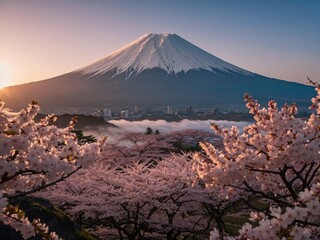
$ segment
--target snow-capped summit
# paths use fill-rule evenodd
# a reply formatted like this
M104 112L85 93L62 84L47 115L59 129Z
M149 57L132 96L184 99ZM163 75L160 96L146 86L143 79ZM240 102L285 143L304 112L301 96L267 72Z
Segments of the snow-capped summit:
M119 74L124 72L135 73L139 73L147 69L159 68L162 69L168 73L188 72L190 70L197 70L202 69L210 71L219 70L225 72L235 72L245 74L251 74L250 72L226 62L212 55L187 41L176 34L166 33L158 34L151 33L143 35L143 36L105 58L99 61L81 69L80 70L88 74L102 74L110 70L116 69L116 73Z

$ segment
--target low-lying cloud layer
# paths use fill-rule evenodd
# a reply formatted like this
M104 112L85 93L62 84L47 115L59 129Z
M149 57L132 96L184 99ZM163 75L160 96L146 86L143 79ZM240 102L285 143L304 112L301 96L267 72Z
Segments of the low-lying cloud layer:
M213 131L210 128L210 123L216 123L220 126L229 128L234 125L237 126L241 131L244 126L246 126L250 123L246 122L222 121L206 120L189 120L185 119L178 122L168 122L164 120L151 121L151 120L136 121L116 120L109 121L120 128L93 127L89 127L84 130L85 134L92 135L96 137L107 136L110 143L118 141L124 133L129 132L137 132L144 133L147 127L151 127L154 131L159 130L161 134L165 134L176 131L181 131L189 129L206 131L211 132Z
M178 122L168 122L164 120L160 120L152 121L151 120L135 121L131 122L126 120L113 120L109 122L116 125L120 128L126 131L131 132L144 132L148 126L154 130L158 130L162 133L169 133L175 131L180 131L188 129L200 130L207 131L211 132L210 123L215 123L219 125L228 128L234 125L238 126L241 130L244 126L248 126L248 122L221 121L209 120L192 120L184 119Z
M161 134L165 134L176 131L181 131L189 129L200 130L204 131L211 132L210 126L213 122L221 126L228 128L232 126L237 126L241 131L244 126L250 125L248 122L221 121L205 120L192 120L184 119L178 122L168 122L164 120L158 120L154 121L148 120L138 121L116 120L108 121L114 124L119 128L95 127L91 127L84 129L85 134L92 135L96 137L107 136L109 142L115 142L119 140L124 133L129 132L139 132L144 133L148 126L154 130L159 130Z

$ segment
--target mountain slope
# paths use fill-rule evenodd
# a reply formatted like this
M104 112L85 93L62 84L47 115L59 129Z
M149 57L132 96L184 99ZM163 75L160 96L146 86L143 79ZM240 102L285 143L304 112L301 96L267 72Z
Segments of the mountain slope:
M24 106L33 99L39 100L42 107L49 108L82 107L100 108L107 107L123 107L135 105L152 107L157 106L175 105L184 106L190 105L195 106L207 106L233 109L244 107L243 96L246 91L264 103L273 98L281 103L288 102L294 102L303 107L308 107L310 99L314 94L313 88L301 84L268 78L248 71L226 62L212 55L197 47L175 34L147 34L107 57L97 62L69 73L46 80L6 88L2 91L1 96L11 108Z

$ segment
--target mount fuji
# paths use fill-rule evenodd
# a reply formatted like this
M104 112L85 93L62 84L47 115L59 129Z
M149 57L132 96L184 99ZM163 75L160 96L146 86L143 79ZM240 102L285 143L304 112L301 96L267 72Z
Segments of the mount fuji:
M234 109L244 106L243 96L246 91L264 104L272 98L281 103L288 102L296 102L299 107L305 107L309 105L310 99L314 94L313 88L305 85L266 77L246 70L229 63L203 50L175 34L157 34L149 33L110 55L90 65L62 75L49 79L5 88L0 95L11 108L24 106L33 99L37 99L42 107L92 107L97 108L110 107L123 107L136 105L148 107L169 105L176 106L217 106L229 109Z

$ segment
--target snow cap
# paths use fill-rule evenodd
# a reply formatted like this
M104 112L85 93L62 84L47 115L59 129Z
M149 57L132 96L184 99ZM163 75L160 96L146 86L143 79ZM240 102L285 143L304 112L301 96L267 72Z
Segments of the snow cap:
M173 33L164 33L160 34L148 33L105 58L99 61L81 69L84 73L101 74L111 70L116 70L118 74L125 72L139 73L147 69L159 68L162 69L168 73L188 72L190 70L197 70L204 69L210 71L220 70L226 72L238 72L244 74L250 74L252 73L226 62L221 59L216 57L201 49L177 35Z

